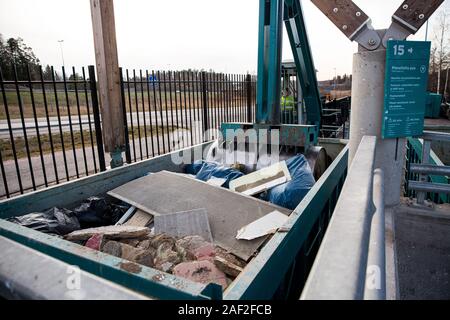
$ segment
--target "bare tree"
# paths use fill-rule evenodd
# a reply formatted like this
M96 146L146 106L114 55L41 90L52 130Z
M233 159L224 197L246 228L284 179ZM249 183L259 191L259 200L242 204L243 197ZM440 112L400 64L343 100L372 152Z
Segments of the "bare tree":
M447 11L443 11L437 16L437 21L438 21L436 26L434 40L436 48L433 59L436 59L437 67L437 88L436 92L439 93L441 92L441 76L443 69L448 68L448 64L449 52L448 53L449 46L449 39L447 33L450 28L449 21L450 23L450 18Z

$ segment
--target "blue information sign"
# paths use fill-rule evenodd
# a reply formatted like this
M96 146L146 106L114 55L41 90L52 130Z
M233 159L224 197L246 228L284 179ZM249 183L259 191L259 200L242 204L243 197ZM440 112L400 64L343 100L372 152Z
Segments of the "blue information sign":
M413 136L420 136L423 132L427 85L431 43L420 41L400 41L392 40L388 42L386 65L384 105L382 128L382 138L393 138Z

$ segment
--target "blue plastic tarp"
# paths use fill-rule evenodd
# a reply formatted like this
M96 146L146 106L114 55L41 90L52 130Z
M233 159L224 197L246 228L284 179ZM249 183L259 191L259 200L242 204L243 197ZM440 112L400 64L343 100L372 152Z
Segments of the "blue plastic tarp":
M286 164L291 175L291 180L285 183L272 188L260 196L261 199L289 209L294 210L302 200L315 183L315 179L307 161L303 155L300 154L286 160ZM199 160L185 167L185 172L196 176L196 178L203 181L207 181L213 177L226 179L224 187L229 188L230 181L245 175L237 170L232 168L226 167L218 163Z
M272 188L260 196L262 199L283 207L294 210L302 200L315 183L314 177L310 167L305 157L300 154L286 160L286 164L289 170L292 179L285 183Z
M190 165L186 166L185 171L186 173L195 175L198 180L207 181L212 178L222 178L226 180L222 187L229 188L229 183L233 180L243 176L243 173L235 169L221 165L221 164L213 162L207 162L200 160L202 161L197 161Z

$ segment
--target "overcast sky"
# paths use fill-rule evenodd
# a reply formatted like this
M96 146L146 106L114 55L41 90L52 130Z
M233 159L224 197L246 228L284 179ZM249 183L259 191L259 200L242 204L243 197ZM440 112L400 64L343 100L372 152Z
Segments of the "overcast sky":
M131 68L175 70L193 68L232 73L256 72L257 56L258 0L115 0L116 29L117 33L119 61L121 66ZM5 38L21 36L34 51L43 64L63 65L58 40L64 39L63 47L66 66L84 66L95 63L89 0L0 0L0 32ZM340 74L351 73L352 63L352 55L356 50L356 44L352 43L308 0L302 0L305 18L319 80L333 78L335 70ZM391 16L403 0L354 0L371 17L375 28L388 28ZM292 57L286 35L283 47L283 58L288 59ZM418 34L410 39L423 40L425 36L425 25ZM440 10L450 9L450 0L446 0ZM430 21L431 25L435 22L436 13ZM430 25L430 38L433 34L433 29Z

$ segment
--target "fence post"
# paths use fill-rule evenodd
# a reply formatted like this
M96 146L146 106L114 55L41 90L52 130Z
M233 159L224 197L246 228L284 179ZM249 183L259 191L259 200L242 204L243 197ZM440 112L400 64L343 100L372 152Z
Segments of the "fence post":
M206 142L209 137L206 137L206 132L208 131L209 127L208 106L208 102L207 93L208 95L207 88L207 76L205 71L202 71L202 98L203 118L203 142Z
M122 68L119 68L120 78L121 97L121 101L123 113L124 122L125 138L125 151L126 161L129 165L132 162L131 157L130 145L129 138L128 124L127 119L127 115L125 99L124 83L123 76L123 72Z
M249 74L246 75L247 102L247 122L250 123L252 122L252 88L251 75Z
M104 152L102 132L100 117L99 103L98 98L96 78L95 71L95 66L88 66L89 74L89 78L91 95L93 111L96 137L98 155L100 168L100 171L106 171L106 166Z

